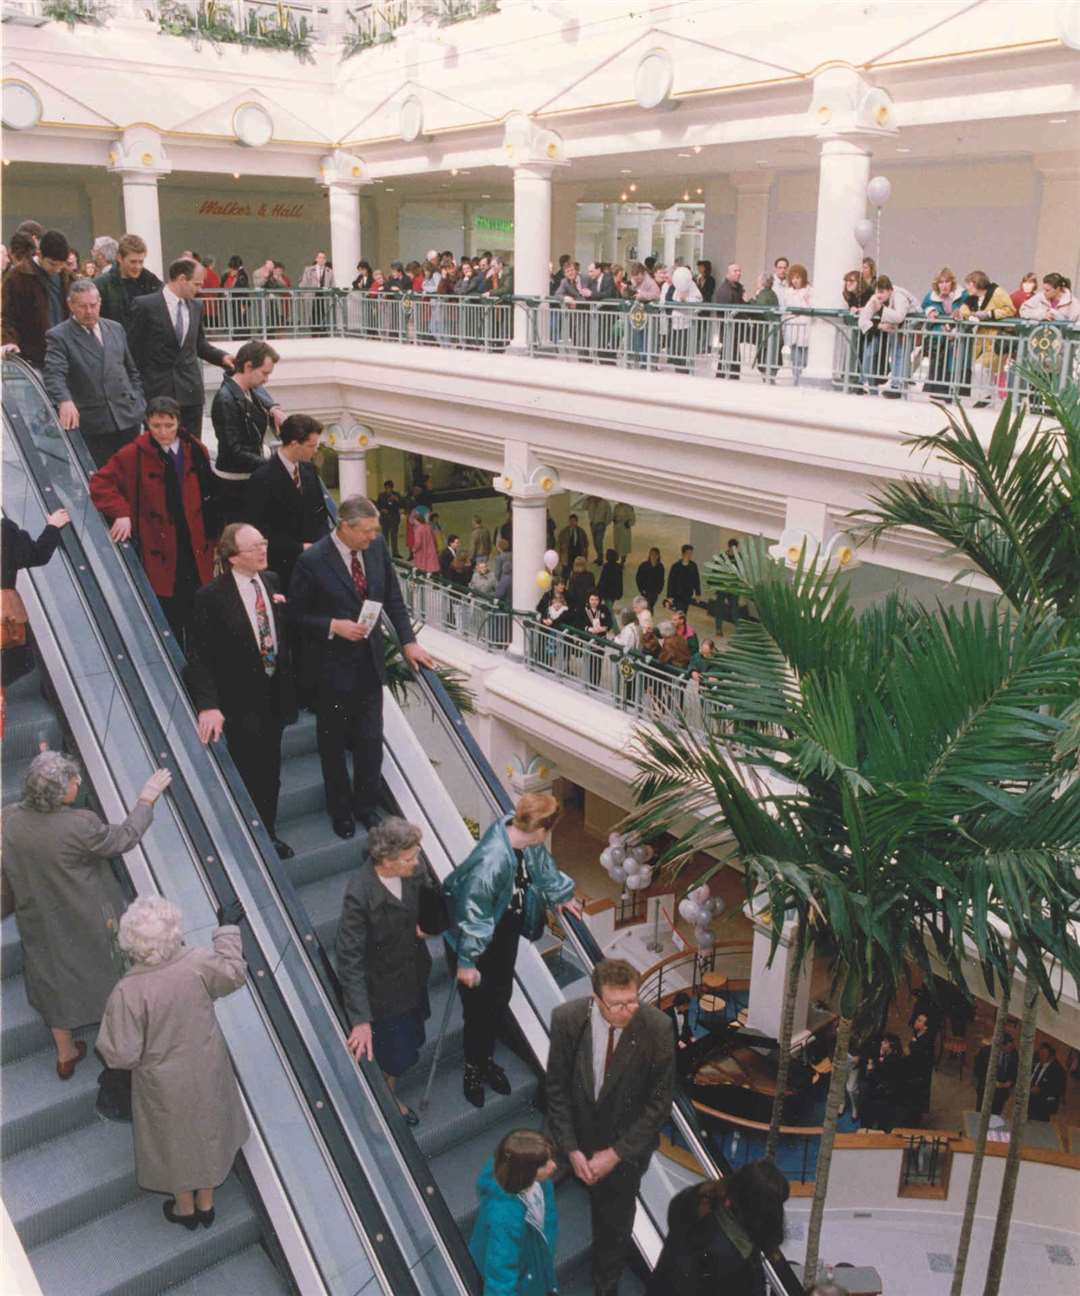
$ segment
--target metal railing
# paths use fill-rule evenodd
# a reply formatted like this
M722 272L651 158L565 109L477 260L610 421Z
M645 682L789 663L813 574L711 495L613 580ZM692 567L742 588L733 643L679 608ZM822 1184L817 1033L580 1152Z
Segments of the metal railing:
M914 313L893 329L861 331L857 315L847 311L807 309L784 311L746 306L730 307L705 304L661 305L617 301L568 303L571 299L506 298L404 293L371 294L345 289L215 289L205 294L207 330L216 338L341 336L394 343L501 352L511 344L514 310L526 313L526 350L531 357L795 387L806 379L812 331L825 329L831 337L831 372L815 381L847 394L998 404L1008 395L1019 401L1031 396L1020 368L1032 361L1064 382L1080 380L1080 327L1062 322L942 320Z
M441 579L416 570L404 562L396 561L395 565L404 599L412 616L430 626L459 635L492 651L505 651L510 641L513 615L509 608L493 598L455 588Z

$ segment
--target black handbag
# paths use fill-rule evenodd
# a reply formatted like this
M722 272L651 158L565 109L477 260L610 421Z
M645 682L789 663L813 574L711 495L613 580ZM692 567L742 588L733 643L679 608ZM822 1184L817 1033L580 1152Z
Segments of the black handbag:
M425 879L421 886L418 901L418 924L422 931L429 936L439 935L450 926L449 906L441 887L429 879Z

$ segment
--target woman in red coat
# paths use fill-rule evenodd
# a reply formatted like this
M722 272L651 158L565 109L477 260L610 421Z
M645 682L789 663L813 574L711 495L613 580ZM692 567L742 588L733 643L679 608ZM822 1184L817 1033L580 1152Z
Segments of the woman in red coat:
M156 397L147 403L146 429L136 440L122 447L90 479L90 493L95 506L111 524L110 536L117 542L135 540L147 575L180 647L184 648L196 590L212 578L214 541L217 528L212 518L214 481L207 452L200 442L179 433L179 405L169 397Z

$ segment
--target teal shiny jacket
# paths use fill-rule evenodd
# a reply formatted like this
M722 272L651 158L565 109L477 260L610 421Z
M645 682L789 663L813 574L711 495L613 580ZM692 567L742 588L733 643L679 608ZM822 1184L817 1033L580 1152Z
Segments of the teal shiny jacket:
M444 882L451 920L445 939L457 955L459 967L472 967L490 943L495 928L511 902L517 861L507 831L513 816L507 815L492 823L469 855ZM573 898L575 885L572 879L558 869L550 852L543 845L525 848L524 855L531 882L550 908Z

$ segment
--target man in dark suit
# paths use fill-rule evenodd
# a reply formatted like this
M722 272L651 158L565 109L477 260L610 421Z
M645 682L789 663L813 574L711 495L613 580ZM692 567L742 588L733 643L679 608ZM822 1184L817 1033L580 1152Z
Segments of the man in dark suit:
M992 1105L992 1114L1001 1115L1014 1089L1018 1075L1018 1053L1014 1036L1005 1033L998 1059Z
M1065 1092L1066 1078L1064 1069L1056 1058L1056 1047L1045 1039L1038 1047L1038 1058L1033 1068L1028 1113L1029 1120L1049 1121L1058 1111Z
M324 493L313 460L319 449L322 424L309 415L295 414L286 418L280 428L281 446L275 455L255 470L248 483L245 506L246 519L267 537L269 545L269 565L284 589L288 589L296 561L304 549L327 535L330 529Z
M138 297L132 302L128 336L130 349L140 373L146 397L167 396L177 401L181 408L181 428L201 440L204 393L201 361L205 361L223 368L235 368L234 357L213 347L206 338L203 321L203 303L196 299L199 268L194 260L181 258L169 265L166 284L161 291Z
M701 595L701 585L699 569L693 558L694 546L686 543L681 549L680 561L671 565L668 576L667 594L676 610L687 612L692 601Z
M357 623L365 601L380 602L398 637L405 658L413 667L434 665L430 656L417 642L385 541L380 538L376 505L363 496L349 496L340 503L336 530L304 551L296 561L289 589L289 612L293 626L303 640L305 683L314 693L317 718L317 738L328 810L336 834L347 839L355 834L355 817L368 826L374 822L382 760L382 690L385 677L384 640L379 621L370 629ZM345 751L350 744L353 752L353 775L350 787Z
M281 858L290 858L294 851L276 835L283 728L296 719L288 628L278 580L267 568L267 542L255 527L235 522L224 529L217 551L228 570L197 591L187 645L188 659L184 677L198 715L198 733L203 743L216 742L224 734L232 758Z
M622 960L604 960L593 969L593 996L561 1004L552 1015L547 1077L547 1125L551 1137L579 1180L589 1189L592 1216L593 1280L597 1296L614 1296L631 1244L636 1199L642 1175L659 1141L659 1131L670 1118L675 1083L674 1042L670 1021L658 1008L638 1004L639 972Z
M558 534L557 549L564 572L568 576L573 567L574 560L579 556L587 559L588 549L588 539L584 530L579 524L577 513L571 513L566 526Z
M139 434L146 405L140 377L129 349L122 325L100 318L101 297L95 283L88 278L74 280L68 294L69 318L47 332L43 383L50 398L58 409L60 427L66 431L80 429L96 467L101 468L112 454Z

